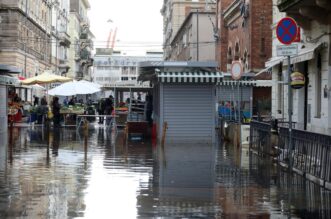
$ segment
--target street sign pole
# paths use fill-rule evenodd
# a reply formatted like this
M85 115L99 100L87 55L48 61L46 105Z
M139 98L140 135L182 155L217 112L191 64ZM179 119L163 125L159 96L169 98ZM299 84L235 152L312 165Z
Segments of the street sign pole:
M293 162L292 149L293 151L292 134L292 118L293 104L293 100L291 82L291 73L290 56L287 56L288 66L288 107L289 125L289 172L293 171L292 170Z
M289 161L288 168L289 172L292 172L293 160L292 152L293 148L292 137L292 118L293 104L293 100L291 82L291 62L290 55L296 55L298 50L297 45L291 45L291 43L295 41L297 37L298 33L298 28L295 20L289 17L285 17L278 22L276 29L276 34L279 41L284 44L288 46L277 46L277 55L282 56L287 56L288 72L288 107L289 129L289 139L288 143L289 157Z

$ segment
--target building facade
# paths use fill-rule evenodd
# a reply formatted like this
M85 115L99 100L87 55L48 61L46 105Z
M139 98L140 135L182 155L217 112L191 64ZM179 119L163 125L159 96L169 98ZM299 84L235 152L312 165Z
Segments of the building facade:
M164 60L171 60L171 54L174 49L171 44L173 40L184 21L191 11L204 11L207 6L209 7L211 5L206 3L210 1L200 0L164 0L163 5L161 11L163 18L163 40Z
M69 33L68 35L69 12L69 0L62 0L61 2L57 1L54 1L52 9L52 66L52 70L57 74L62 75L66 75L69 69L68 58L68 51L71 43Z
M20 76L28 78L36 75L42 72L46 69L50 68L51 62L51 48L52 44L51 35L51 10L53 6L52 1L44 0L0 0L0 7L0 63L14 66L22 70Z
M214 36L215 12L207 12L191 11L183 22L181 26L178 30L171 42L170 60L183 61L215 61L215 52L216 48L215 40Z
M91 52L93 48L93 42L92 40L94 37L90 30L90 23L89 19L87 15L87 11L91 8L88 0L70 0L70 29L69 33L72 44L69 51L69 64L70 68L67 76L73 78L78 79L82 79L91 80L91 68L93 65L92 53Z
M276 26L280 19L286 16L294 18L301 30L301 36L298 45L298 54L292 57L290 63L292 71L296 71L302 73L305 77L305 86L300 89L294 89L292 93L293 97L293 121L296 123L294 128L327 134L331 134L331 106L330 89L331 85L330 74L331 70L330 49L330 19L326 19L331 16L331 6L329 1L324 0L316 1L312 0L302 1L303 0L295 1L284 0L278 1L274 0L273 2L276 7L273 8L274 19L273 20L273 58L266 62L266 66L272 69L273 86L272 107L272 115L276 118L288 120L288 90L286 85L284 85L287 81L288 76L287 71L288 65L286 57L277 57L276 51L276 47L280 44L276 37Z
M240 61L243 66L243 72L248 72L257 73L264 68L264 64L271 56L272 39L270 26L272 22L272 0L217 0L217 10L218 44L216 55L216 60L218 61L221 71L226 72L230 72L230 68L233 61Z
M138 76L138 63L144 61L162 61L163 53L161 52L146 52L146 56L129 56L121 54L121 52L117 51L112 51L112 49L101 48L97 48L96 53L94 57L94 64L93 81L101 85L106 88L111 88L115 86L124 86L130 87L149 86L149 84L138 84L137 80Z

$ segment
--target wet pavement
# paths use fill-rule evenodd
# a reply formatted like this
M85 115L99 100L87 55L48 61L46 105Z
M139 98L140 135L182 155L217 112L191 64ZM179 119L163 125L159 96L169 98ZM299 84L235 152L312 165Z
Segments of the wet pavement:
M101 127L96 126L87 132L78 132L73 128L48 129L39 127L13 128L12 133L0 135L0 218L91 218L95 219L110 218L248 218L331 218L331 193L296 175L291 176L277 168L269 160L260 160L254 154L250 156L246 147L239 149L227 144L205 145L169 145L153 147L149 142L126 142L123 137L123 132L114 133Z

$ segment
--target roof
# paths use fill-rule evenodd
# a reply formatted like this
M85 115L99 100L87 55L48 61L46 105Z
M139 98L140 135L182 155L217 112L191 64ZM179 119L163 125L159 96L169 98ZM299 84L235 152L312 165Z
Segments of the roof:
M138 64L139 68L139 74L138 81L155 81L164 82L178 82L182 83L187 82L197 82L201 83L210 82L215 82L223 78L223 74L217 71L217 62L205 62L183 61L156 61L152 62L148 61L149 62L141 62ZM216 79L214 81L210 79Z
M14 66L7 65L3 64L0 64L0 74L3 73L17 74L22 73L22 70Z

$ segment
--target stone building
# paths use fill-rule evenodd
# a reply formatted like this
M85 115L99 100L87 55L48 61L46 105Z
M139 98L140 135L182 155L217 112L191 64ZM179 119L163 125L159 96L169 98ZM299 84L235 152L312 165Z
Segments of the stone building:
M52 14L52 70L57 74L64 75L68 72L69 68L68 59L68 52L71 42L70 37L68 33L69 13L69 0L62 0L61 2L57 1L53 1Z
M330 49L330 44L331 40L330 33L330 24L331 6L330 1L324 0L314 1L316 0L300 0L296 1L284 0L277 1L273 0L273 15L273 55L271 59L266 62L266 67L272 69L273 86L272 97L272 113L273 117L285 120L288 120L288 89L283 82L287 82L287 62L286 57L277 57L276 48L280 43L276 37L276 26L280 19L286 16L294 18L300 28L301 36L298 45L298 54L291 57L291 69L302 73L305 77L305 87L293 90L293 121L296 123L294 128L315 132L327 134L331 133L331 106L330 89L331 85L330 74L331 70Z
M0 0L0 63L14 66L22 70L21 76L28 78L36 75L49 68L51 61L51 47L52 43L51 38L51 17L52 1L44 0Z
M69 33L72 44L69 51L69 66L71 67L68 72L67 76L77 79L82 79L91 80L91 68L93 64L93 61L91 52L93 48L93 42L92 40L94 37L90 30L90 22L86 12L90 9L90 5L88 0L70 0L70 28Z

